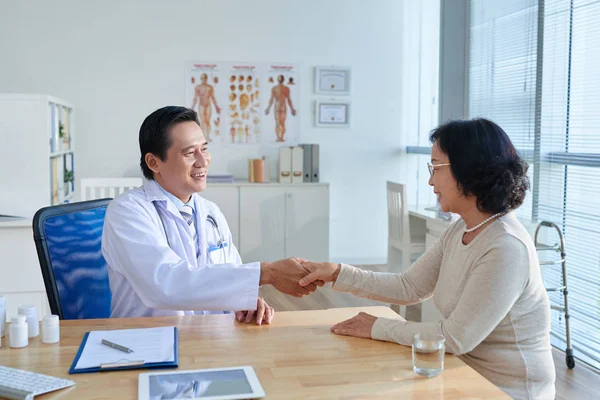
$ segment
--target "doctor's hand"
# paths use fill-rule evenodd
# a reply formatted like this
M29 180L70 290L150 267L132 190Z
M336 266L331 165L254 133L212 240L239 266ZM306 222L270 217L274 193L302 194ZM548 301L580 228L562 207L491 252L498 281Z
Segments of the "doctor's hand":
M270 324L274 316L275 310L266 303L263 298L259 297L257 302L257 306L256 310L236 311L236 320L248 324L255 320L257 326L263 323Z
M291 295L295 297L301 297L315 291L318 284L312 283L300 287L299 281L310 272L302 266L301 262L304 261L297 258L289 258L273 262L265 262L261 263L261 268L260 285L269 284L273 285L276 289L285 294Z
M303 260L302 265L309 273L299 281L300 285L304 287L319 282L335 282L339 274L342 265L329 262L315 262Z

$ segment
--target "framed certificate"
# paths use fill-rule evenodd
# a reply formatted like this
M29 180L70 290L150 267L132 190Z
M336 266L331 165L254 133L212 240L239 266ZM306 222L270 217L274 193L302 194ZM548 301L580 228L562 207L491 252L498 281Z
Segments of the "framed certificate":
M315 67L315 93L320 94L350 95L351 71L350 67Z
M346 128L350 127L350 117L351 105L349 101L325 100L317 100L315 103L315 125L318 127L339 127Z

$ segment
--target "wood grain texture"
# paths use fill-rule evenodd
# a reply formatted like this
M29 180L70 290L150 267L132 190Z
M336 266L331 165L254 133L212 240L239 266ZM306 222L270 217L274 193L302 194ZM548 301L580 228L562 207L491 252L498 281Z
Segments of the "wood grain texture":
M77 381L74 387L35 398L39 399L137 399L138 370L69 375L68 371L84 335L87 331L176 325L179 329L179 370L252 365L255 370L268 398L281 399L388 399L393 398L432 399L484 398L488 399L507 398L504 393L454 356L446 354L445 369L440 376L430 379L419 377L412 371L411 348L385 342L333 335L329 330L330 326L364 311L374 315L393 318L398 317L389 307L364 307L308 311L278 312L271 326L257 326L237 323L231 315L226 315L61 321L61 342L53 345L42 344L40 337L31 340L28 347L21 349L10 349L5 338L0 351L0 365L24 369Z

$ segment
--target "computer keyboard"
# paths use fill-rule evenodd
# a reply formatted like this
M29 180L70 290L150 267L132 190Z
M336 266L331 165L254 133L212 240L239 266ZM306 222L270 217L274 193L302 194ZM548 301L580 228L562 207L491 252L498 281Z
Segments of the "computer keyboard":
M33 400L34 396L57 390L75 385L73 381L32 372L6 367L0 365L0 398L4 398L16 400Z

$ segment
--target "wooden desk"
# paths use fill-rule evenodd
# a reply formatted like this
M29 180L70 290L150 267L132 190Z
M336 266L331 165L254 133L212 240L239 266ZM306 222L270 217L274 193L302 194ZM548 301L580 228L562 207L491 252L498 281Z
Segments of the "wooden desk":
M176 325L179 329L179 370L249 365L253 366L268 398L301 398L324 399L349 398L452 398L508 398L500 390L454 356L446 355L445 371L438 377L430 379L419 377L412 371L411 348L385 342L333 335L329 329L331 325L364 311L379 316L398 317L391 309L384 307L366 307L277 313L273 325L261 327L236 323L231 315L61 321L61 343L53 345L42 344L39 337L31 341L28 347L21 349L10 349L4 339L0 354L0 365L24 369L70 379L77 382L76 386L39 397L41 399L137 399L138 370L69 375L68 371L85 332L92 330L132 328Z

